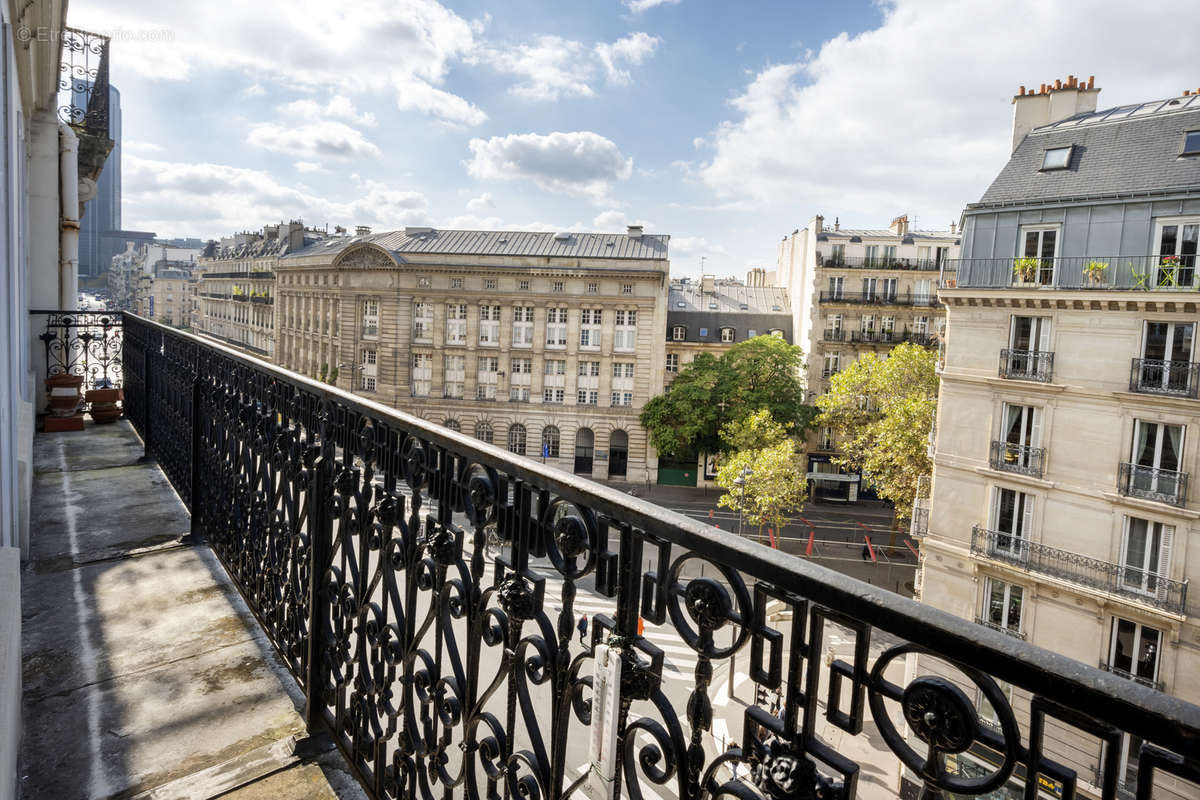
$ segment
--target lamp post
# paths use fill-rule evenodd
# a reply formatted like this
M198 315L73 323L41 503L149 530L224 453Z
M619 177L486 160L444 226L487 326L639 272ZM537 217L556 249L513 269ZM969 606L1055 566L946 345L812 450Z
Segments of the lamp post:
M738 534L740 539L743 529L743 510L746 479L752 476L754 472L748 467L744 467L732 483L740 490L739 507L739 517ZM729 667L728 686L728 695L731 700L735 697L736 651L731 654Z

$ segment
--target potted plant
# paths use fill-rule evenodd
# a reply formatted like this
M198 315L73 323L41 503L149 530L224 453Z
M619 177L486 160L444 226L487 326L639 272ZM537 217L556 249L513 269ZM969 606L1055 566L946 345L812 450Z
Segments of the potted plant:
M1149 274L1147 270L1140 270L1131 264L1130 265L1130 271L1133 278L1135 287L1142 290L1148 290L1148 280Z
M1105 277L1109 264L1106 262L1090 261L1084 268L1084 273L1090 283L1094 285L1101 285L1105 283Z
M113 423L122 416L122 409L118 404L123 398L122 388L115 388L104 386L86 391L86 399L89 405L89 413L94 422L98 424Z
M1020 258L1014 260L1013 269L1014 283L1031 285L1035 283L1039 266L1039 260L1035 258Z
M1165 255L1160 257L1158 277L1158 285L1161 287L1178 287L1178 274L1181 263L1179 256L1169 255Z

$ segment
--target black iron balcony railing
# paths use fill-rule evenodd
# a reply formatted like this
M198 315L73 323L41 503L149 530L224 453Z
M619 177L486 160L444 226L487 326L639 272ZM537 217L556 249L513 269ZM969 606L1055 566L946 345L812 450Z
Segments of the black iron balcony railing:
M989 462L990 467L996 470L1016 473L1038 478L1043 476L1045 448L1015 444L1004 441L992 440Z
M38 335L44 346L46 377L61 374L80 376L84 379L82 389L115 388L122 384L122 318L119 312L82 312L32 311L31 315L44 320L44 331Z
M1130 392L1175 396L1196 399L1200 386L1200 363L1184 361L1171 361L1155 359L1133 358L1131 367Z
M834 342L839 342L844 341L846 332L842 329L825 329L822 337L823 341Z
M1177 614L1186 613L1188 581L1174 581L1153 572L1096 559L1030 541L1026 538L999 531L988 530L977 525L972 530L971 553L992 559L1005 562L1029 571L1049 576L1114 595L1129 598Z
M1123 462L1119 464L1118 477L1118 491L1123 495L1157 501L1180 507L1186 504L1189 475L1185 472L1142 466Z
M819 294L819 303L840 303L860 305L931 307L938 304L936 295L923 293L878 291L874 292L844 292L822 290Z
M252 303L272 305L275 299L271 296L251 295L248 300Z
M976 624L982 625L1010 636L1020 639L1025 639L1025 632L1012 628L977 615L975 619Z
M1046 351L1012 350L1006 348L1000 351L999 377L1008 379L1025 380L1041 382L1050 382L1053 372L1054 353Z
M829 378L836 374L841 370L838 368L834 368L826 367L822 369L821 376L823 378Z
M1115 748L1125 733L1140 737L1143 768L1200 780L1200 708L674 512L149 320L125 314L123 360L125 413L191 513L193 538L212 547L303 692L307 726L332 738L372 798L580 797L602 777L613 797L642 797L642 785L674 798L856 798L862 765L818 737L818 719L853 736L862 736L868 713L886 745L923 782L925 794L981 795L1001 787L1019 767L1073 787L1076 770L1055 760L1059 733L1046 737L1042 714L1104 738ZM714 671L729 669L739 651L754 682L781 697L781 708L739 704L743 746L712 747ZM696 659L681 689L664 679L665 653L640 631L643 623L670 631ZM982 778L957 777L944 770L945 755L980 746L1000 754L1000 767ZM590 773L590 726L612 733L608 775ZM846 628L856 644L852 657L824 662L825 626ZM998 680L1012 684L1031 702L1033 724L1024 730ZM576 598L582 593L595 609L584 645L575 644ZM977 691L989 699L1000 726L982 725L973 708ZM886 676L897 662L918 666L899 686ZM1100 782L1111 797L1119 772L1110 758ZM876 628L903 641L879 652ZM940 659L926 675L909 653ZM768 603L787 611L785 627L767 614ZM503 544L499 556L484 558L490 535Z
M62 36L62 58L60 64L58 117L81 133L109 138L109 55L110 37L74 28L67 28L61 31L53 29L44 29L49 35ZM25 28L26 33L38 33L41 29L30 30Z
M1164 682L1154 679L1143 677L1114 666L1105 661L1099 662L1099 668L1103 670L1126 679L1134 681L1157 691L1163 691L1165 688ZM1132 796L1132 795L1126 792L1126 796Z
M829 268L926 271L937 271L940 267L940 262L933 259L905 258L886 257L846 256L835 254L823 254L818 252L818 266Z
M1033 258L982 258L949 260L942 266L939 284L941 288L977 288L981 289L1014 288L1045 288L1079 290L1158 291L1197 291L1197 264L1195 255L1145 254L1140 255Z
M246 270L242 271L227 271L215 272L207 271L196 277L206 279L221 279L228 278L258 280L275 280L275 273L271 270Z

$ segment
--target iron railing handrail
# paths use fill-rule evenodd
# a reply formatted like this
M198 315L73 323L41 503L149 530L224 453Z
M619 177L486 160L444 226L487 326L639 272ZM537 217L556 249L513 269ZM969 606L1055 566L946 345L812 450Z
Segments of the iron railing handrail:
M1152 571L1147 571L1083 555L1031 541L1027 538L975 525L972 530L971 552L1020 567L1027 570L1126 598L1176 614L1185 614L1187 609L1187 581L1176 581ZM1128 581L1131 577L1137 581L1136 587Z
M1170 256L1166 253L1110 256L1001 257L948 259L942 267L938 287L945 289L1061 289L1095 291L1152 291L1193 292L1200 291L1197 281L1199 264L1196 256ZM1165 259L1178 257L1178 263L1173 264Z
M1029 380L1040 382L1051 382L1053 371L1054 353L1049 351L1023 350L1003 348L1000 352L999 377L1008 379Z
M844 256L826 255L818 251L817 258L817 266L827 268L862 269L915 271L938 271L941 265L939 260L931 258L927 259L913 258L887 257L879 256L872 258L864 256Z
M1045 448L1010 443L1002 440L992 440L989 461L989 465L992 469L1028 475L1039 478L1044 474L1044 468Z
M819 303L843 303L861 305L932 307L939 304L935 293L919 294L909 291L886 292L881 290L874 292L858 292L850 291L832 292L828 290L820 290L818 298Z
M1130 462L1121 462L1118 466L1118 490L1122 495L1138 497L1162 502L1181 507L1185 505L1188 492L1189 474L1185 472L1137 465Z
M210 279L234 279L257 280L275 280L275 274L273 270L252 270L242 271L198 272L194 276L197 280Z
M1133 358L1131 363L1130 386L1131 392L1182 397L1196 399L1200 388L1200 362L1139 358Z
M125 313L126 414L193 514L193 530L210 543L305 692L307 723L312 731L328 730L366 789L384 796L391 751L416 739L434 750L413 761L435 768L480 707L474 705L488 685L507 690L508 722L495 718L505 741L534 737L534 755L514 754L493 737L485 746L514 771L529 762L548 800L564 796L563 750L573 697L557 690L546 729L516 728L517 682L567 663L572 619L560 614L556 640L549 608L527 570L529 557L551 556L566 586L594 574L597 590L613 600L614 614L593 616L592 645L612 631L615 645L633 648L620 683L619 737L636 729L627 701L639 701L637 714L659 714L681 738L660 739L659 755L682 765L688 753L703 753L705 725L661 694L662 652L638 634L638 617L675 626L682 637L695 624L709 633L689 640L701 655L688 708L705 715L712 663L732 654L715 651L714 624L733 625L738 647L752 646L751 665L764 665L766 653L804 659L808 690L788 694L784 719L752 705L745 718L770 730L802 762L818 759L826 773L842 775L852 796L858 767L799 732L799 718L815 719L824 620L855 626L859 637L853 666L835 660L830 679L851 680L849 711L831 705L827 712L852 734L860 731L868 700L876 722L886 725L885 699L909 705L913 698L881 677L886 662L913 651L938 655L985 681L988 675L1193 759L1200 758L1200 708L1089 666L645 501L228 348L135 315ZM433 598L448 604L447 625L417 628L417 606L396 608L406 615L399 632L372 616L407 597ZM787 646L763 626L761 611L770 598L780 599L813 626ZM451 617L470 623L466 654L505 653L496 681L473 660L459 673L442 637L457 637ZM979 733L979 741L1021 756L1024 738L1004 697L997 692L994 703L1013 736ZM512 545L485 588L482 543L489 518ZM781 753L747 734L747 747L724 755L770 770ZM375 683L374 667L396 669L386 703L402 710L386 720L364 681ZM871 630L876 627L908 640L868 665ZM681 558L699 559L721 573L722 581L679 575ZM462 742L463 768L485 781L480 743ZM327 663L353 673L354 695L327 675ZM647 763L619 746L625 773L636 778ZM752 666L756 679L778 689L781 668ZM344 565L369 548L383 548L361 572ZM381 569L404 591L373 596ZM405 783L385 793L425 797L424 783ZM694 798L701 786L680 772L678 795ZM948 698L949 688L928 680L908 687ZM643 572L643 553L659 555L658 568ZM337 649L353 635L354 661ZM517 792L517 776L500 772L499 780ZM894 726L888 744L898 754L902 741ZM553 674L584 692L577 676ZM470 520L465 530L451 517L456 511ZM462 547L467 534L477 543L470 555ZM376 739L372 731L388 728L394 738Z

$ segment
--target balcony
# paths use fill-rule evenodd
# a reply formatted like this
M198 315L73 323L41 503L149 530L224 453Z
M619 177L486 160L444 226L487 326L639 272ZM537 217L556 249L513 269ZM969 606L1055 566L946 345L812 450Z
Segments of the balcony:
M1127 463L1120 463L1118 473L1118 490L1122 495L1166 503L1174 506L1183 507L1186 503L1189 473L1143 466Z
M1053 370L1054 353L1045 351L1011 350L1006 348L1001 350L999 368L999 377L1008 379L1032 381L1048 383L1051 379Z
M1037 478L1042 478L1044 467L1045 449L1040 447L1034 447L993 440L991 446L989 465L994 470L1009 472Z
M919 777L927 794L965 790L940 770L924 771L926 742L938 753L974 746L1012 754L1010 768L1060 738L1020 728L1004 693L988 692L1002 729L976 724L973 681L1012 683L1078 726L1143 737L1159 770L1192 777L1200 752L1200 708L821 567L791 552L761 545L639 499L143 318L123 316L120 364L129 426L39 438L41 466L59 465L35 499L48 549L23 583L34 653L26 661L30 776L22 788L32 796L68 796L84 785L99 796L196 796L194 776L225 782L197 796L213 796L310 766L350 774L369 798L500 797L579 798L587 784L618 797L859 797L862 773L894 791L897 757ZM593 736L622 745L593 773L588 747ZM825 663L826 644L843 629L854 643ZM1040 766L1061 782L1075 775L1047 759ZM573 632L581 611L592 619L584 643ZM109 456L120 460L116 470L86 470ZM64 653L78 638L94 657ZM913 653L930 653L945 662L927 667ZM727 699L730 675L741 689L736 703ZM276 789L255 796L312 797Z
M250 295L248 300L252 303L271 305L274 303L274 298L270 296L254 295Z
M939 281L940 288L1005 289L1013 288L1106 291L1155 291L1194 292L1198 290L1195 256L1150 255L1038 258L985 258L948 260L943 266Z
M275 273L270 270L250 270L248 271L237 271L205 272L197 276L202 279L226 279L230 278L256 280L275 280Z
M915 294L911 292L843 292L822 290L819 294L818 302L826 304L845 304L875 306L895 306L932 307L938 305L938 300L934 294Z
M1102 660L1099 664L1099 668L1103 670L1119 676L1125 679L1134 681L1149 688L1159 691L1164 691L1165 687L1163 682L1139 676L1114 666Z
M1183 361L1171 361L1155 359L1134 358L1131 365L1130 392L1162 395L1196 399L1200 385L1200 363Z
M827 255L817 252L818 266L829 268L886 270L923 271L938 271L941 263L933 259L869 257L861 256L844 256L836 254Z
M1147 571L1088 557L1033 542L1004 532L988 530L977 525L972 530L971 553L1003 562L1026 570L1146 604L1174 614L1186 613L1188 583L1175 581Z
M846 332L842 329L825 329L822 335L822 340L826 342L840 342L844 341Z
M986 618L977 615L975 618L976 623L1010 636L1023 640L1025 639L1025 632L1013 629L994 622Z

